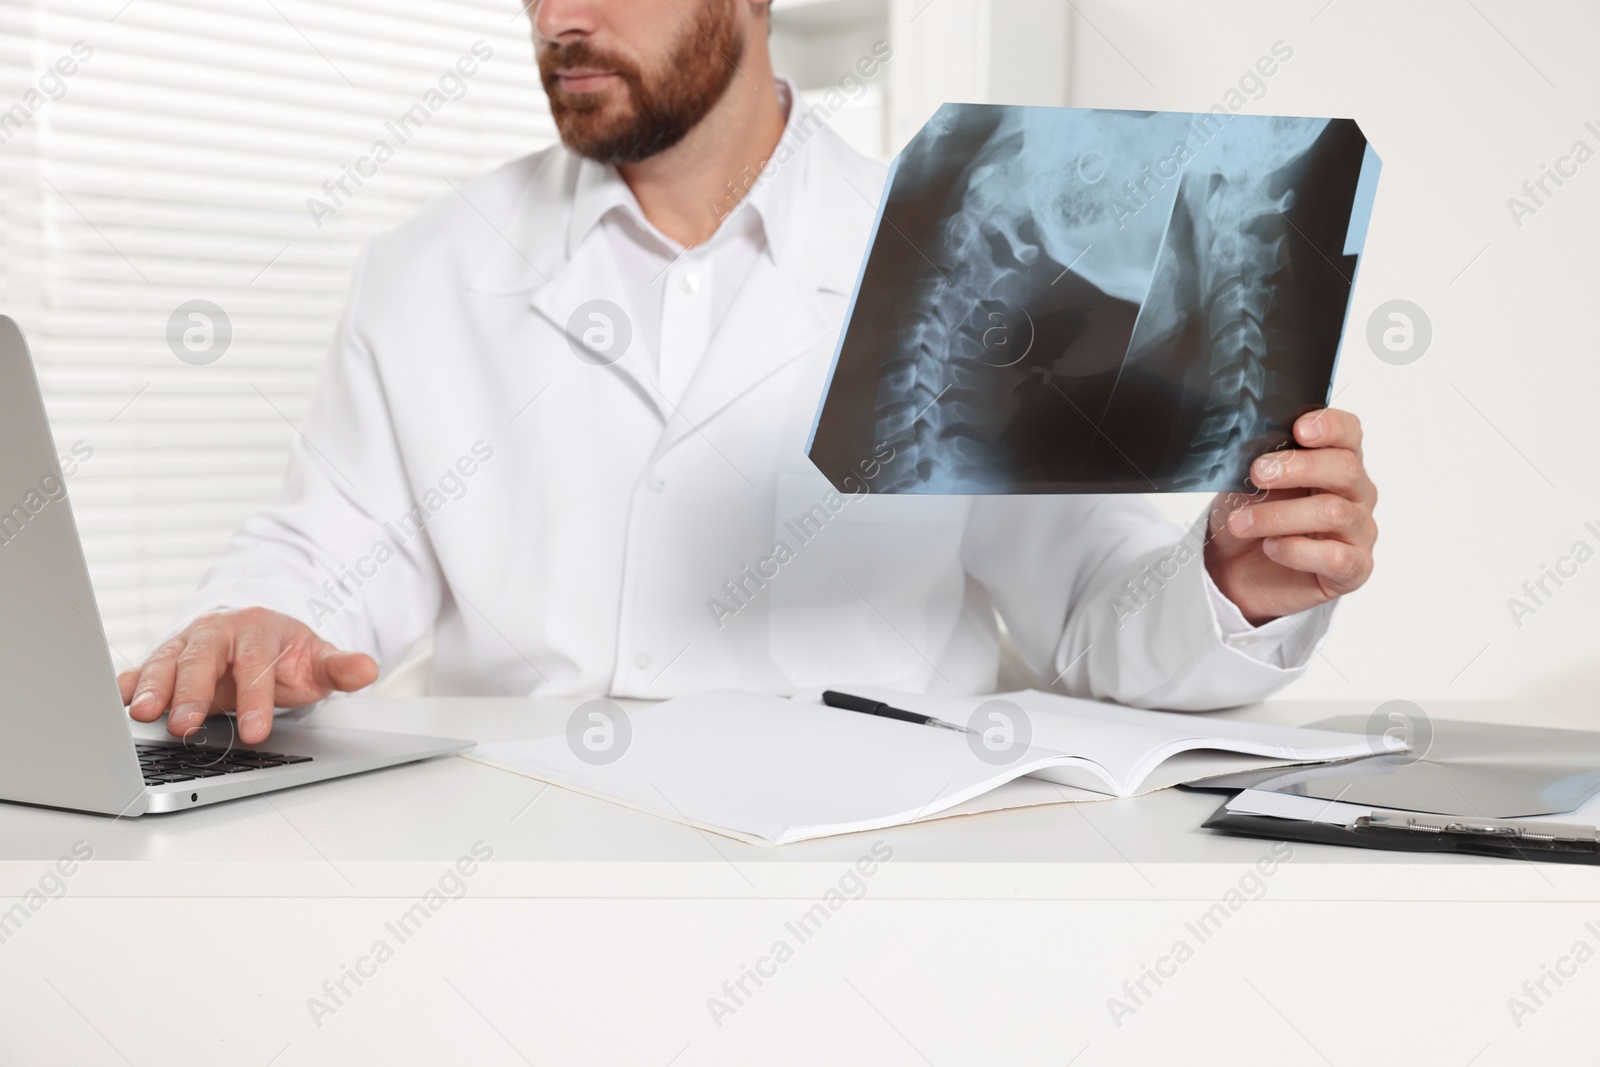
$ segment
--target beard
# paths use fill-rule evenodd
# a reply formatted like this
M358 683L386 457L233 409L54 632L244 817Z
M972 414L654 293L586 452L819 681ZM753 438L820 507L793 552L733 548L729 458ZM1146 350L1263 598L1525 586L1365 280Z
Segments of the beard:
M735 19L735 0L705 0L691 22L686 22L658 72L646 76L635 63L592 47L584 40L542 46L537 57L542 82L563 144L574 153L613 166L641 161L677 144L721 99L736 73L746 41ZM558 74L573 67L609 71L619 77L623 91L619 102L609 90L595 93L571 93L562 88Z

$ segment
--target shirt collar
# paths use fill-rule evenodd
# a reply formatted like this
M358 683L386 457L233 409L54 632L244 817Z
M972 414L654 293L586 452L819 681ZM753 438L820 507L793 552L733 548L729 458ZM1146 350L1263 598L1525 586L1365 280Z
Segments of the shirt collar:
M779 100L788 115L778 145L744 197L726 214L708 245L718 240L737 216L749 209L759 220L765 240L763 246L775 265L780 261L788 239L790 214L800 189L800 167L790 165L814 129L807 133L803 123L797 128L797 117L810 112L787 79L778 78ZM648 222L629 188L614 166L582 158L575 184L567 238L568 257L597 225L613 210L625 211L643 231L654 234L675 253L680 249Z

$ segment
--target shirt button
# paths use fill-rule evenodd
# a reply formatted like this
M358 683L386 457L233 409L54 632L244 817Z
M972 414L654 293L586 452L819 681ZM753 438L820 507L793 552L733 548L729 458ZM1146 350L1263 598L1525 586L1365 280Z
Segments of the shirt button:
M1234 648L1245 648L1251 643L1251 639L1249 635L1240 634L1232 636L1227 639L1227 643Z
M647 654L643 653L638 653L634 659L634 663L637 669L642 670L646 669L649 665L651 661L651 657Z
M664 489L665 483L663 479L658 476L652 476L647 479L647 486L653 492L660 492Z
M698 291L700 284L700 280L697 274L693 273L689 273L683 276L681 284L684 291L689 294L693 294Z

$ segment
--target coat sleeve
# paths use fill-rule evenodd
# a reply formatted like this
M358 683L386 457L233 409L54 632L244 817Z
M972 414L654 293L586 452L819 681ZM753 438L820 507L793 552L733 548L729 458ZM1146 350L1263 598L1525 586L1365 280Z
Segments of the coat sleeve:
M1186 533L1163 518L1151 503L1139 496L999 496L975 498L965 534L962 559L969 575L986 589L1024 663L1042 680L1069 694L1151 708L1202 711L1261 700L1301 674L1326 633L1333 602L1253 628L1212 583L1203 560L1205 515Z
M431 627L441 602L441 574L425 531L406 520L415 507L379 367L359 328L365 253L330 355L325 364L303 426L296 431L285 485L273 505L248 517L183 611L172 633L207 612L259 606L299 619L336 646L373 655L381 666L395 662ZM265 392L259 402L277 406Z

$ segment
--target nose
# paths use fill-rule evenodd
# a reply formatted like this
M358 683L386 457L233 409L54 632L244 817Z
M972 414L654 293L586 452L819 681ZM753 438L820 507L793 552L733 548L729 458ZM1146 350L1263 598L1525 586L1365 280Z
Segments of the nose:
M590 35L596 28L598 20L593 0L534 0L529 10L536 40L557 41Z

